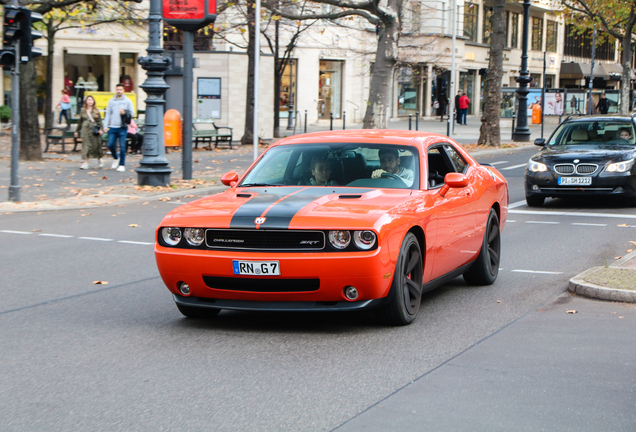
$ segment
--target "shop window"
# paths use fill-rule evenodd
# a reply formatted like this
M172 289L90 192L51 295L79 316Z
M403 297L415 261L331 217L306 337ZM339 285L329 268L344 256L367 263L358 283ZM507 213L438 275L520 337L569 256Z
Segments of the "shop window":
M418 85L417 81L419 76L418 71L414 72L412 68L408 66L399 67L397 74L398 88L398 116L407 116L411 114L415 115L417 108L417 91Z
M519 20L520 14L516 13L512 13L511 32L511 40L510 47L513 48L519 48L518 42L519 36L518 38L519 30Z
M490 44L491 40L492 30L492 25L491 18L493 15L493 9L484 5L483 8L484 8L482 28L482 43L486 44Z
M542 42L543 22L542 18L532 17L532 31L531 46L531 50L540 51L542 50Z
M290 58L282 73L281 80L280 105L280 118L287 118L291 105L292 111L297 109L296 103L297 89L297 60Z
M468 2L464 4L464 36L468 38L469 41L477 42L477 36L478 8L478 4Z
M546 30L546 51L551 52L557 52L557 27L558 23L555 21L547 21Z
M344 62L340 61L320 61L319 68L319 86L318 109L320 118L329 119L332 112L334 117L339 119L341 114L342 92L342 80L343 66Z

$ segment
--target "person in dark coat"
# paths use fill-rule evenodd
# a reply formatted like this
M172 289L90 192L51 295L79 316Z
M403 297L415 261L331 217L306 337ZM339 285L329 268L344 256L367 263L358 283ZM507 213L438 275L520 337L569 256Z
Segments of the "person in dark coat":
M463 92L459 91L455 97L454 105L455 111L455 116L456 122L457 124L461 124L459 106L459 100Z
M606 95L603 93L600 98L598 103L596 107L596 109L600 111L601 114L607 114L609 109L609 100L606 99Z

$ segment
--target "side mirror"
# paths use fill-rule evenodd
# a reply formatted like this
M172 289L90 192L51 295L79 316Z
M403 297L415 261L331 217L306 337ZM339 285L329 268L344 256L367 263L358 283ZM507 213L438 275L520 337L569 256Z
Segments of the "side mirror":
M534 144L538 146L545 146L546 141L545 138L537 138L536 140L535 138Z
M459 173L449 173L445 175L444 182L446 183L440 189L439 193L442 197L446 195L450 188L463 188L468 186L468 181L467 177L463 174Z
M224 173L221 177L221 181L224 185L232 187L234 187L238 182L239 177L237 172L232 172Z

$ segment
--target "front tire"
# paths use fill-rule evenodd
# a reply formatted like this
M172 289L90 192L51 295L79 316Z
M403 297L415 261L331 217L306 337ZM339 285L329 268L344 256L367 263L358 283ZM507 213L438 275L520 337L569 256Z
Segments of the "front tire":
M501 248L500 241L499 219L495 210L491 208L487 221L486 228L479 256L467 272L463 276L466 282L471 285L490 285L494 283L497 278L499 269Z
M176 305L181 314L188 318L199 319L209 319L215 317L220 313L221 309L206 308L184 305L176 303Z
M398 258L391 288L388 295L386 304L381 307L380 314L384 321L388 324L397 326L401 326L411 324L415 319L420 308L422 293L423 269L423 260L420 246L414 234L409 232L406 236L402 244Z

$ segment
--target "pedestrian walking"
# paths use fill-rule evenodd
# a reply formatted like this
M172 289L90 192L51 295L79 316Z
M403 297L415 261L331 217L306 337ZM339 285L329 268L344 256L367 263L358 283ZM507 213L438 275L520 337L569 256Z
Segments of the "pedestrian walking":
M106 109L104 125L104 131L108 130L108 147L114 159L111 168L115 169L119 172L125 172L126 141L128 131L128 127L134 114L134 109L131 100L127 98L124 92L124 86L120 83L116 85L116 95L109 101ZM117 146L117 140L119 140L119 150Z
M470 104L470 100L465 94L461 94L463 95L459 98L458 105L460 113L460 122L458 123L465 125L467 124L467 111Z
M82 140L82 149L81 151L84 162L79 168L83 170L89 169L89 157L98 158L98 168L103 168L103 163L102 159L103 155L101 140L102 133L103 135L101 114L97 108L94 98L89 95L84 101L83 107L81 111L77 126L77 130L74 134L77 139L79 130L81 134Z
M70 119L69 119L71 107L70 98L68 95L67 90L64 89L61 91L62 95L60 102L55 107L60 107L60 112L59 116L58 125L61 125L62 117L66 118L67 128L70 124Z
M439 101L439 107L440 121L444 121L444 115L446 114L446 110L448 105L448 98L443 94L442 94Z
M607 114L609 109L609 100L606 99L606 95L603 93L600 98L598 103L596 107L596 109L600 111L601 114Z
M459 108L458 110L459 104L459 100L461 96L462 92L460 91L459 90L457 94L455 97L455 102L454 100L455 106L454 104L455 110L455 114L456 122L457 124L461 124L460 115Z

